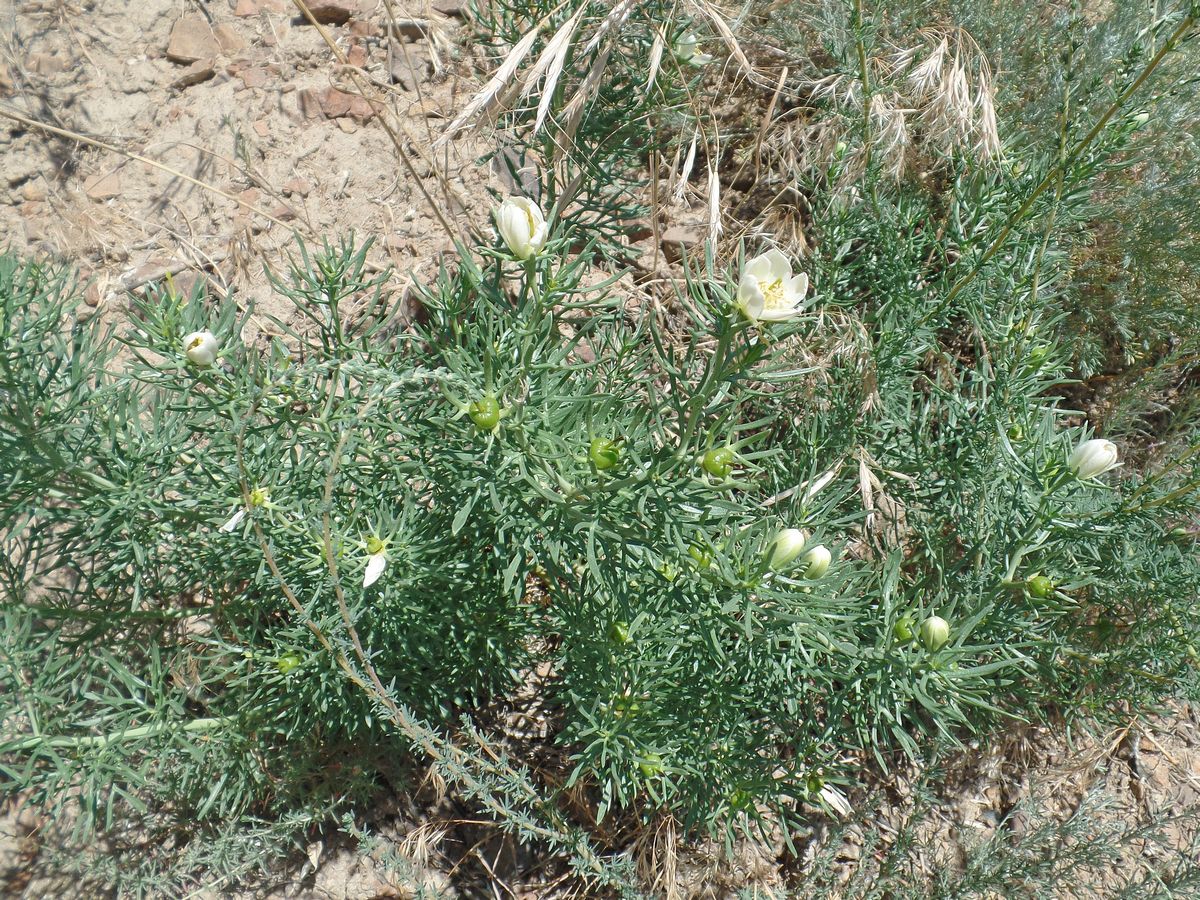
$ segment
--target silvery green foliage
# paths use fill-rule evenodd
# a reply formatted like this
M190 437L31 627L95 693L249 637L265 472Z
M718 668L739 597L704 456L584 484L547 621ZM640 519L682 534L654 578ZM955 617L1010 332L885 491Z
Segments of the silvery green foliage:
M275 848L286 833L353 806L385 780L406 786L425 762L477 806L521 835L570 853L580 874L628 886L627 867L558 801L569 787L599 819L670 812L695 830L725 831L758 816L793 824L821 805L840 807L869 769L1058 705L1102 712L1117 700L1144 708L1190 684L1200 571L1188 531L1200 470L1190 450L1146 475L1129 466L1080 481L1068 461L1091 432L1057 399L1071 370L1053 335L1071 276L1066 249L1088 210L1087 184L1127 147L1137 121L1117 116L1070 158L1012 152L1022 167L960 171L938 196L899 190L864 191L855 204L808 184L815 252L790 263L809 288L786 321L753 323L738 308L741 261L692 258L665 314L602 269L620 210L597 200L582 217L548 215L549 240L519 263L497 246L467 248L421 292L421 315L403 322L386 274L368 274L363 245L302 246L274 287L295 303L296 325L250 343L249 312L232 297L180 296L169 283L148 290L119 334L72 318L76 289L68 272L3 256L0 265L0 465L5 617L0 656L6 788L23 791L87 837L136 816L157 836L181 820L226 837L241 824ZM501 752L480 711L517 692L533 668L546 672L545 717L567 763L550 782Z

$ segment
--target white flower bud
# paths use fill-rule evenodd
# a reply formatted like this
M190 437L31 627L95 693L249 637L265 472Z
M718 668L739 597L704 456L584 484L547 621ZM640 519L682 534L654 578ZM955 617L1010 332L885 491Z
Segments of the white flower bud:
M931 652L938 650L949 640L950 628L945 619L935 615L924 620L920 627L920 635L925 648Z
M830 551L823 545L817 545L805 553L801 561L806 565L805 577L809 579L820 579L829 569L832 559Z
M1084 480L1095 477L1117 466L1118 462L1118 450L1115 444L1110 441L1102 439L1093 439L1081 443L1070 456L1068 463L1069 468L1079 479Z
M522 260L527 260L537 255L543 248L548 238L549 228L539 207L530 200L522 197L513 197L504 201L495 213L496 224L498 232L514 256Z
M807 536L801 529L789 528L779 532L774 539L768 552L769 556L769 566L773 569L783 569L792 563L800 553L807 540Z
M190 334L184 338L184 345L186 357L193 365L203 368L211 367L216 360L219 349L219 345L215 337L211 332L205 330Z

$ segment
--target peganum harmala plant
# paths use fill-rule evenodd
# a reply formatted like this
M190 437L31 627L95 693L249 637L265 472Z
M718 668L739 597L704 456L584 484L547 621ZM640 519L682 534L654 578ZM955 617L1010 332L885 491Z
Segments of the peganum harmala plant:
M999 343L988 359L930 369L929 349L860 348L876 365L876 396L863 398L862 361L849 352L799 364L797 354L826 344L834 276L785 301L779 258L747 261L739 283L707 260L680 287L687 328L674 334L612 280L589 283L589 252L567 249L584 235L552 234L540 252L468 251L428 289L420 323L398 323L382 277L364 274L364 247L305 249L276 288L299 303L304 325L259 348L238 341L245 319L229 298L181 297L168 284L145 295L121 341L95 324L70 325L67 274L6 257L0 275L4 301L5 778L49 808L69 809L81 833L151 808L217 822L362 797L379 777L406 778L396 750L422 750L532 836L583 839L552 803L553 792L506 764L481 766L478 733L455 739L455 719L516 688L533 664L549 665L552 714L573 766L565 783L584 786L602 818L612 807L671 808L691 827L718 828L747 814L793 820L812 802L844 810L859 769L943 734L984 730L1006 714L1033 716L1044 702L1088 702L1102 688L1135 699L1156 697L1189 665L1197 578L1194 556L1170 529L1191 494L1187 476L1112 479L1113 445L1083 438L1046 397L1056 373ZM912 322L888 330L921 340L922 307L899 296L889 311ZM975 367L1007 372L996 390ZM787 314L759 319L764 303Z
M941 197L881 188L850 204L811 183L814 253L795 260L775 250L722 264L711 250L688 262L667 311L597 263L611 234L529 197L507 201L498 212L496 246L468 248L423 291L422 316L402 322L387 274L367 274L365 245L299 246L292 267L272 282L297 310L274 339L243 342L250 313L231 297L181 296L168 282L135 299L131 321L117 332L72 318L76 290L68 271L6 257L0 262L0 468L4 549L3 765L5 787L62 816L81 839L132 820L193 850L176 823L258 834L322 821L388 785L410 785L424 762L518 834L570 851L580 874L629 888L628 870L591 821L669 811L697 832L775 819L790 827L819 806L854 815L856 783L901 755L1055 708L1147 706L1191 683L1199 570L1189 530L1199 475L1194 448L1149 474L1114 468L1121 451L1056 401L1069 373L1052 334L1069 271L1060 248L1087 204L1087 185L1134 131L1118 100L1091 136L1004 170L962 168ZM481 712L521 690L532 671L544 672L546 725L569 762L551 778L532 774L499 750Z

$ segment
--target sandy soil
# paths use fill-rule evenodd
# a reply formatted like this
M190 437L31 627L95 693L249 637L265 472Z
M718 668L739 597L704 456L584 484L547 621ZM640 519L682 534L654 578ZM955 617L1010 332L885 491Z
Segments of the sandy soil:
M369 259L379 267L392 266L401 285L436 269L440 253L452 247L451 233L485 226L491 203L485 189L503 190L503 182L476 159L486 148L465 138L433 157L430 145L463 91L473 90L469 63L452 42L462 20L432 10L459 4L392 4L399 17L422 21L392 40L382 3L326 3L353 13L344 23L322 26L347 62L343 63L318 29L297 16L288 0L216 0L210 3L151 0L0 2L0 102L21 115L120 148L116 153L6 119L0 119L0 232L10 250L46 254L74 261L91 280L88 305L119 316L129 290L172 271L185 288L200 273L267 313L286 314L286 302L270 295L262 266L284 267L296 233L309 238L355 234L377 240ZM380 102L374 109L352 91L369 90ZM152 167L125 154L138 154L171 170ZM385 116L397 138L395 144L381 123Z

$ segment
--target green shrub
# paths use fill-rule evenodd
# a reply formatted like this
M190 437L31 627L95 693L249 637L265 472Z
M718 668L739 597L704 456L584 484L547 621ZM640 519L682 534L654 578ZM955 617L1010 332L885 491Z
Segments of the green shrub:
M1192 449L1149 473L1111 467L1097 436L1058 401L1074 356L1058 343L1072 247L1093 208L1090 186L1125 157L1138 126L1119 91L1092 131L1068 139L1056 155L1012 146L1004 166L970 162L971 147L947 147L945 190L915 189L865 159L857 197L829 173L808 173L814 252L787 262L810 281L807 293L765 271L756 246L725 263L712 247L687 261L668 313L606 268L625 205L586 191L575 215L552 207L572 169L543 169L549 240L467 248L422 291L420 317L401 322L386 274L368 275L365 243L299 247L290 271L273 279L298 313L277 339L242 342L248 311L231 297L181 296L169 282L148 289L119 333L72 317L76 288L67 270L0 258L0 471L4 544L3 769L8 787L65 816L81 839L126 817L199 822L218 833L232 823L317 822L431 758L443 776L520 834L570 849L579 872L618 884L629 880L557 801L574 788L600 818L671 811L690 829L728 834L746 820L802 821L814 805L846 810L854 788L875 767L1055 706L1104 714L1116 698L1144 709L1191 685L1200 571L1191 538L1175 529L1194 513L1199 457ZM518 691L535 668L548 673L545 716L571 763L558 785L545 784L494 749L474 718L480 709ZM622 130L604 144L606 117L627 114L601 91L578 133L615 153L632 138ZM762 320L747 315L747 297L761 290Z

